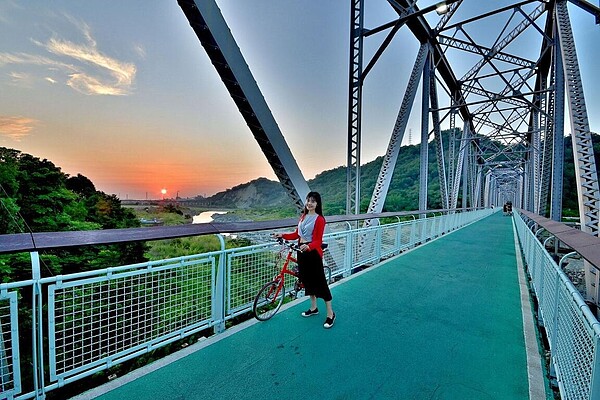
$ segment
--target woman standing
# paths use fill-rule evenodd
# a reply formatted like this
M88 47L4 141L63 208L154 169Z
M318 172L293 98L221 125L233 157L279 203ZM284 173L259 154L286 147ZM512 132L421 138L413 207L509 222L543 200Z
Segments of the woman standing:
M273 236L287 240L298 240L300 251L297 255L297 259L299 271L299 279L303 282L306 294L310 296L311 306L307 311L302 312L302 317L310 317L319 313L317 306L317 298L321 298L325 301L327 312L327 317L323 326L328 329L333 326L336 316L332 308L332 296L325 275L323 265L323 250L321 246L326 222L322 212L321 195L317 192L310 192L307 196L305 206L295 231L290 233L277 233Z

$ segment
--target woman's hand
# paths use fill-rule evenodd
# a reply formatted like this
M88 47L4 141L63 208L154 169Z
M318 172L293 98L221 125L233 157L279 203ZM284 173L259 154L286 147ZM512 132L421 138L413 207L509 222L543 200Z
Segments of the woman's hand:
M301 244L300 246L300 250L303 252L307 251L309 250L309 246L306 244Z
M281 238L282 236L282 234L280 233L274 233L270 235L274 238Z

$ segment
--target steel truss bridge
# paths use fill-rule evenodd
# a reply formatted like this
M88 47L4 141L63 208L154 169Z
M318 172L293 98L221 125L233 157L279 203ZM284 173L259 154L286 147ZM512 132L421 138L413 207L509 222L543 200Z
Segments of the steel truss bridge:
M408 82L370 202L366 213L382 213L411 112L421 112L421 144L419 210L426 210L428 202L428 146L435 146L442 208L498 205L510 201L514 206L560 221L562 213L564 146L565 133L571 133L581 230L595 236L600 233L600 193L591 135L575 44L567 4L587 10L600 23L600 8L584 0L538 0L485 2L485 10L475 14L469 12L469 0L451 0L420 8L422 1L387 0L397 17L379 26L367 27L364 22L370 1L351 0L348 103L347 170L347 214L360 214L361 183L362 93L368 77L401 29L409 30L420 45ZM217 5L214 0L177 0L279 180L299 209L309 188ZM600 284L598 271L587 264L586 273L588 300L598 304L600 297ZM426 17L435 10L441 17L432 26ZM413 109L420 82L422 89L421 104ZM369 60L365 56L367 43L376 48ZM567 113L571 128L565 131L565 117ZM442 136L442 126L450 134Z
M379 26L364 27L365 0L351 0L348 103L347 212L345 216L328 216L328 225L336 227L325 236L330 245L325 260L341 280L367 265L401 260L410 249L414 260L431 260L415 276L428 278L426 269L439 268L439 285L448 288L447 280L459 270L449 269L439 247L449 242L446 254L462 253L455 263L477 255L482 263L504 264L505 270L491 268L499 278L525 268L494 260L484 248L492 235L503 240L517 263L525 261L549 346L550 370L563 399L600 400L600 325L590 306L598 305L600 264L599 190L590 129L568 9L579 6L600 21L600 8L582 0L557 1L477 2L485 11L468 16L469 1L453 0L420 8L420 1L387 0L397 17ZM0 399L44 399L49 393L161 347L212 329L214 338L227 331L225 323L248 314L257 289L273 276L270 266L276 250L271 242L227 250L224 233L266 233L294 226L296 219L247 223L207 224L79 232L45 232L0 235L0 253L30 253L32 276L28 281L0 283ZM310 189L214 0L177 0L279 180L299 208ZM366 214L360 208L362 90L368 77L401 28L410 32L420 45ZM217 234L222 248L217 251L44 278L39 251L187 237ZM421 99L421 170L419 209L403 213L388 213L383 209L419 84L423 89ZM497 318L517 315L516 327L528 318L518 310L511 314L494 303L480 313L473 312L473 304L490 298L464 301L451 292L445 304L434 304L432 320L439 320L439 306L465 307L465 315L481 318L482 361L475 368L492 367L487 377L516 370L514 361L504 362L489 352L490 334L500 343L498 354L513 350L486 311L495 310ZM580 215L580 231L560 223L564 156L565 115L570 122ZM207 394L197 389L198 370L173 364L181 376L192 371L189 386L164 386L162 378L148 384L151 394L141 393L137 384L129 393L144 398L178 388L188 398ZM587 300L583 298L561 269L562 261L575 253L585 260ZM435 146L442 210L428 210L428 146ZM458 355L457 343L467 344L462 354L473 359L471 343L464 340L465 325L442 323L430 331L439 342L439 329L453 324L457 338L436 354ZM489 286L487 268L469 268L460 285L471 285L475 276ZM548 239L574 250L557 263L546 246ZM519 210L510 220L491 207L509 201ZM502 295L514 306L514 298L506 294L517 286L514 278L509 285L490 288L489 293ZM228 388L235 388L240 371L234 368L220 377ZM531 311L528 285L519 281L526 309ZM366 41L378 40L370 59L364 59ZM447 6L433 27L426 17ZM264 374L249 388L263 392ZM27 298L31 300L30 316L19 313ZM31 366L19 358L31 346ZM399 356L387 370L404 380L397 370ZM357 316L355 301L348 302L347 315ZM375 310L365 308L366 319L355 326L370 322ZM498 383L492 378L491 389L504 388L510 379ZM464 292L486 297L478 286ZM337 343L348 343L351 330L337 330L347 334ZM287 347L266 341L272 352ZM452 380L463 365L443 375ZM507 328L510 338L528 336ZM347 283L362 284L358 278L333 288L342 290ZM314 360L309 365L325 366L330 361ZM201 356L199 364L215 369L213 365ZM377 329L400 339L395 330ZM113 390L114 398L132 398ZM486 27L486 40L476 34ZM376 368L365 368L386 379ZM529 359L520 366L529 372ZM533 40L539 47L522 46ZM459 228L466 239L456 239ZM339 359L336 370L349 359ZM396 349L417 345L402 343ZM531 392L526 398L543 398ZM365 365L357 365L360 377ZM211 379L202 389L214 386ZM127 382L118 384L127 392ZM391 292L404 293L395 286Z

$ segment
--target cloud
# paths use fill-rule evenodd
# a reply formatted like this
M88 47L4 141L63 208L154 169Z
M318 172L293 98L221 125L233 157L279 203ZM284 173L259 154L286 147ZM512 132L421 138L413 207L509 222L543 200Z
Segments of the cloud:
M138 44L133 47L133 50L140 58L145 59L146 55L146 51L145 49L142 45Z
M0 53L0 66L10 65L39 66L46 66L56 74L64 73L64 83L78 92L88 95L124 95L129 94L134 83L136 72L135 64L121 61L107 55L100 51L89 26L85 23L76 21L72 18L67 17L73 24L77 26L85 43L78 43L55 36L44 42L32 40L33 43L49 52L52 56L46 56L23 53ZM58 82L57 76L50 78L43 78L51 82ZM16 82L16 75L13 75L13 82Z
M25 86L30 87L33 79L31 75L27 73L15 72L10 72L9 75L11 78L13 83L17 85Z
M128 94L134 80L136 72L136 68L134 64L121 62L102 53L97 49L95 41L86 32L87 44L76 44L69 41L53 38L48 41L45 46L48 51L59 56L65 56L86 64L96 71L96 76L83 70L71 74L67 84L73 88L85 94L118 95ZM99 73L104 73L108 75L108 79L102 79Z
M12 64L19 65L28 65L49 66L59 68L59 69L75 71L76 67L72 65L63 63L53 59L46 57L37 55L33 55L25 53L0 53L0 66Z
M29 135L34 128L37 123L37 121L33 119L19 116L0 116L0 136L4 136L17 142L18 142L23 138Z

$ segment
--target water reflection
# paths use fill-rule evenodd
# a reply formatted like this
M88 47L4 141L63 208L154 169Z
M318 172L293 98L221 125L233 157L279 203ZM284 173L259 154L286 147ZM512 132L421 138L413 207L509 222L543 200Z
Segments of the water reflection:
M204 212L203 212L198 215L193 216L193 224L202 223L209 223L214 221L213 215L218 214L227 214L227 212L225 211L206 211Z

